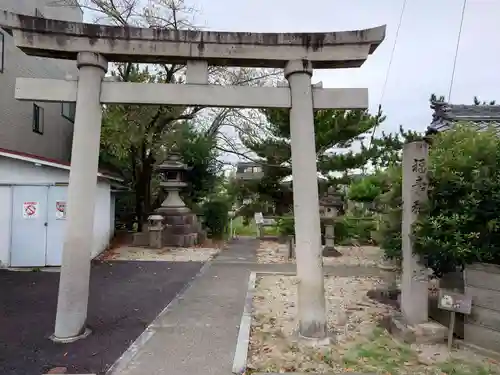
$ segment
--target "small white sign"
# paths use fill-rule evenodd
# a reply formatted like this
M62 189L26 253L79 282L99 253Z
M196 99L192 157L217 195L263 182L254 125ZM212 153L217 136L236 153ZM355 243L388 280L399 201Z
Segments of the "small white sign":
M34 218L38 217L38 210L39 202L28 201L23 203L23 218L27 219Z
M56 220L62 220L66 219L66 202L64 201L57 201L55 202L56 210Z
M271 226L276 224L276 220L272 218L264 218L262 224L266 226Z
M262 224L264 222L264 218L262 212L256 212L254 215L254 219L257 225L258 224Z

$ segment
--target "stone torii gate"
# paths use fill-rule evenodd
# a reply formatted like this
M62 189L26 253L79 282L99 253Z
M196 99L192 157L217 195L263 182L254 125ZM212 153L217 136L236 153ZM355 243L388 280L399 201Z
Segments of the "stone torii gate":
M101 104L142 104L261 108L290 108L290 116L294 203L297 256L299 334L318 343L327 339L322 263L313 111L320 109L364 109L368 107L368 90L362 88L326 89L311 86L312 69L359 68L385 38L385 26L362 30L325 33L253 33L167 30L108 26L70 22L20 15L0 10L0 27L11 31L16 45L28 55L75 60L79 71L78 80L61 80L26 78L17 78L15 97L20 100L54 102L76 102L71 166L67 208L67 226L64 243L55 329L53 341L70 342L87 336L86 323L90 269L90 252L93 224L100 132L102 116ZM155 84L112 82L103 80L109 62L178 63L187 64L187 84ZM207 65L226 66L283 68L290 87L269 87L217 86L208 84Z

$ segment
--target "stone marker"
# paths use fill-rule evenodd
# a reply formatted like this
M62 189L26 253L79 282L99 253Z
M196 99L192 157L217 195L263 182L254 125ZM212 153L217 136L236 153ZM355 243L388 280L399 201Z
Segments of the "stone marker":
M411 228L417 217L422 205L427 199L427 189L428 185L427 174L428 145L424 140L405 144L403 151L403 183L402 188L403 208L402 231L402 252L401 303L401 314L395 314L391 320L391 332L406 342L429 343L436 343L443 342L446 336L447 329L443 325L428 320L428 269L418 263L418 258L413 255L413 248L411 236Z
M418 263L418 258L413 255L413 247L411 237L411 228L417 217L421 207L427 200L427 190L428 186L427 173L428 144L422 141L405 144L403 151L403 177L402 192L403 206L402 229L402 250L403 254L402 269L402 283L401 310L408 324L413 325L428 322L428 277L426 268Z

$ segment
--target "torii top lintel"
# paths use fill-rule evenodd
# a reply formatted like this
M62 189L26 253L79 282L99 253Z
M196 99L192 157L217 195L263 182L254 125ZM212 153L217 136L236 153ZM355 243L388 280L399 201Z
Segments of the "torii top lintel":
M325 69L359 67L384 39L386 27L382 26L362 30L322 33L256 33L174 30L128 27L121 27L72 22L28 16L0 10L0 27L12 30L16 45L28 55L66 59L75 59L78 52L86 51L102 54L111 62L184 63L188 60L205 60L212 65L283 68L289 60L309 60L315 69Z

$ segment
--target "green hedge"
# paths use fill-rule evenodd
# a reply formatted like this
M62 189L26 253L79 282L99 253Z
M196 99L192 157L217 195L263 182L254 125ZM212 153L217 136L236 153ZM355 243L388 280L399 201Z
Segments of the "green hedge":
M429 199L413 228L414 252L419 256L421 263L433 270L435 275L439 277L471 263L480 262L500 264L500 139L494 130L478 132L476 127L462 125L434 136L429 158ZM386 257L401 260L402 184L401 167L390 170L388 176L392 190L378 198L384 209L377 238L385 252Z
M334 226L335 240L336 244L347 244L356 243L361 245L366 244L373 243L372 233L376 228L376 222L374 217L357 217L345 216L337 219ZM286 217L278 219L278 231L280 235L286 236L295 234L294 225L294 217Z
M202 210L204 222L204 226L206 227L208 234L211 238L219 239L223 238L227 228L229 221L229 212L230 206L227 201L223 200L218 200L216 199L205 202L202 207Z

